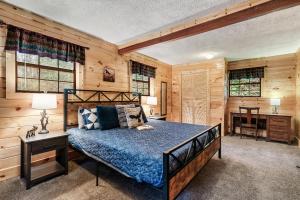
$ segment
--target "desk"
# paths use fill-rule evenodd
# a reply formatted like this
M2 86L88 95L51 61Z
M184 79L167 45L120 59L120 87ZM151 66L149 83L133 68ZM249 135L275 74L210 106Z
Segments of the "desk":
M270 140L288 142L286 143L291 144L291 141L295 138L292 134L291 126L291 122L292 116L276 114L260 114L257 116L256 114L252 114L253 118L251 119L255 120L258 116L259 118L258 125L258 129L262 129L267 131L267 140L270 141ZM235 128L239 125L239 121L240 113L235 112L231 112L230 115L230 129L231 135L235 135ZM246 113L242 113L242 120L246 119L247 115Z

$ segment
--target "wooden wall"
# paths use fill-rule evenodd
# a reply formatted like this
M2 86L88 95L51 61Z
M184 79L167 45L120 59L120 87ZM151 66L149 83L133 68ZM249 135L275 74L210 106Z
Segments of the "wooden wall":
M213 60L196 63L192 64L176 65L172 67L172 115L171 119L177 122L181 122L181 114L182 110L181 103L181 74L185 72L191 72L203 69L207 69L208 71L209 81L208 85L210 89L209 93L210 93L209 97L210 101L209 110L209 124L213 125L218 123L222 123L223 128L224 126L224 116L226 105L226 95L224 91L226 84L226 63L224 59L216 59L218 60Z
M295 54L288 54L284 55L263 58L242 60L230 62L228 62L228 70L253 67L266 66L265 71L265 78L262 79L262 96L258 98L254 97L229 97L227 105L228 105L228 112L237 112L239 106L257 106L261 108L260 113L272 113L272 108L270 104L270 98L281 98L281 104L279 108L279 113L293 116L293 119L295 119L296 113L295 104L296 106L296 58Z
M86 52L86 65L80 67L79 75L80 79L77 85L80 88L101 90L126 91L130 91L130 71L128 65L128 60L133 59L153 66L157 68L157 77L152 84L152 88L155 87L155 93L160 101L160 81L164 81L168 82L168 101L171 102L171 66L140 54L134 53L124 57L117 54L117 46L95 37L83 33L71 28L44 18L18 8L13 7L0 1L0 18L7 23L73 43L75 43L89 48ZM4 47L6 35L6 27L1 27L0 30L0 181L19 175L20 146L19 135L24 134L34 124L39 126L40 111L31 109L31 94L14 93L13 81L14 75L7 73L12 69L7 67L14 67L13 56L9 53L4 53ZM48 127L50 131L58 130L62 130L63 124L62 95L58 95L58 108L55 110L49 110L50 120ZM114 68L116 73L116 80L114 83L102 81L102 70L106 65ZM40 160L54 154L46 154L34 158L34 160ZM160 105L158 105L155 112L159 112ZM168 115L171 111L171 107L168 107Z
M298 144L300 148L300 48L296 54L297 59L296 76L296 136L298 139Z

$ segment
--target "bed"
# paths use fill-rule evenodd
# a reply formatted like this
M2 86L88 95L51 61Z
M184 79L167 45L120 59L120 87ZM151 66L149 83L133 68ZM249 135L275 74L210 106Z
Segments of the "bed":
M191 180L217 151L220 159L221 157L221 136L220 138L221 125L210 126L186 124L149 119L148 123L155 128L152 130L147 130L139 131L135 129L128 129L116 128L104 131L98 130L85 130L72 127L77 122L71 122L72 111L76 111L79 105L84 106L92 106L102 104L110 104L131 103L140 104L141 98L139 94L127 92L116 92L66 89L64 93L64 128L69 134L69 142L72 147L98 162L103 163L116 170L126 176L134 179L139 182L145 182L163 190L164 195L164 199L175 199ZM98 169L96 179L98 184ZM91 93L86 96L85 93Z

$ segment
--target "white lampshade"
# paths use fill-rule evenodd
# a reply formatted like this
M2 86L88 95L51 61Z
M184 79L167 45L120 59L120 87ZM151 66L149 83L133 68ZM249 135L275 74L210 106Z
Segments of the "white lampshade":
M270 100L270 104L273 106L279 106L280 104L280 99L278 98L273 98Z
M32 108L35 109L53 109L57 108L57 102L56 95L54 94L40 93L42 94L33 94L32 103Z
M157 97L151 96L150 95L147 99L147 104L150 105L157 105Z

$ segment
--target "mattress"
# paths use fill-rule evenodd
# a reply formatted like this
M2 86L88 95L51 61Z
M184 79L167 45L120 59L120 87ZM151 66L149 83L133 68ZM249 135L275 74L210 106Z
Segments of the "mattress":
M107 130L89 130L74 128L68 130L69 136L69 143L75 148L85 153L89 156L103 162L124 174L135 179L139 182L145 182L157 187L163 187L163 152L198 134L211 127L210 126L186 124L180 123L149 119L148 124L155 128L152 130L147 130L139 131L136 129L124 129L118 128ZM198 138L201 144L196 146L198 151L205 146L211 142L215 137L216 133L207 133L207 132ZM179 149L174 153L176 156L183 157L187 155L188 145ZM170 160L170 166L175 168L179 163L175 160Z

